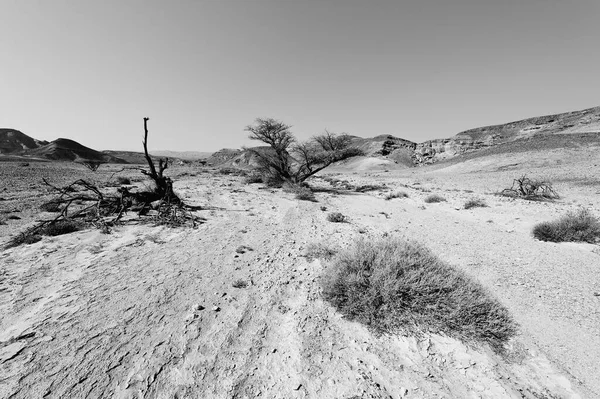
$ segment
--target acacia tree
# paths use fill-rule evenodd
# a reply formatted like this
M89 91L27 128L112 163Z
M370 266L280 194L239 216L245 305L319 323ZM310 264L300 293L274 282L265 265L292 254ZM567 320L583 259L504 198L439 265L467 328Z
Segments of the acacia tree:
M322 134L313 137L305 142L298 142L290 130L291 126L277 120L270 118L265 119L257 118L254 125L247 126L245 130L250 133L249 138L253 140L257 140L269 145L269 149L246 148L257 158L259 165L259 173L268 175L277 179L295 184L301 183L333 163L363 154L361 150L351 146L351 138L345 134L337 134L326 131Z

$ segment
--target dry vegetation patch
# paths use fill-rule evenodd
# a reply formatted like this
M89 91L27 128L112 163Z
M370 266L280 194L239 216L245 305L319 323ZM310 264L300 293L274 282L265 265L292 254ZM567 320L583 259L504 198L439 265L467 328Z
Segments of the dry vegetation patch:
M435 203L446 202L446 199L442 196L437 194L433 194L428 196L424 199L425 204L426 203Z
M576 212L569 212L557 220L549 222L538 223L533 229L533 236L537 239L542 241L557 242L582 242L595 243L600 241L600 220L594 216L591 212L586 209L581 209Z
M484 200L480 199L472 199L465 202L464 207L464 209L470 209L478 207L486 207L488 206L486 202Z
M413 243L389 238L378 241L359 241L354 249L340 253L326 270L323 282L323 293L325 298L349 319L360 321L380 333L399 332L413 334L427 332L443 334L461 339L467 343L488 343L498 351L516 332L516 325L508 311L479 284L460 271L444 263L423 246Z

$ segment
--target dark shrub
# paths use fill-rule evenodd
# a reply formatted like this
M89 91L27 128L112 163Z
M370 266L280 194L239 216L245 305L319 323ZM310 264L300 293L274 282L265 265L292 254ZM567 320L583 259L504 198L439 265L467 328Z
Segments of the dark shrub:
M533 229L533 236L537 239L542 241L557 242L582 242L595 243L600 240L600 220L592 215L587 209L581 209L576 212L568 212L567 214L555 221L539 223Z
M374 242L359 241L353 250L340 253L326 270L323 282L323 293L325 298L349 319L360 321L380 333L399 332L418 334L424 331L452 336L468 342L486 342L496 349L501 349L503 345L516 331L516 325L506 308L490 295L485 288L461 271L442 262L427 249L417 244L389 238Z
M487 207L487 205L484 200L480 199L474 199L467 201L464 205L464 209L469 209L477 207Z
M347 222L347 217L342 214L343 213L337 212L333 212L329 214L328 213L327 219L329 222L338 223L342 223Z
M436 194L433 194L426 197L424 201L427 203L434 203L445 202L446 200L445 198L441 196Z

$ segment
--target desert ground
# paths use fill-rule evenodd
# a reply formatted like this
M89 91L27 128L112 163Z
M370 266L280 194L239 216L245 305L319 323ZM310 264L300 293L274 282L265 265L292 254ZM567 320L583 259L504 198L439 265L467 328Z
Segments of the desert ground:
M574 148L499 154L418 168L400 168L366 159L328 168L309 182L315 190L317 202L297 200L292 193L244 182L244 177L205 167L175 166L167 171L175 180L175 189L187 203L204 207L195 213L206 220L196 228L170 228L137 222L135 215L107 235L98 230L80 231L0 251L0 398L554 398L600 398L600 246L592 244L540 242L531 237L532 226L581 207L600 211L600 152L597 146ZM507 307L519 325L519 332L501 355L486 347L439 335L376 335L365 326L345 319L322 298L320 281L327 261L306 257L307 247L318 242L334 249L350 248L359 238L400 237L424 244L443 260L480 282ZM39 205L53 194L40 180L43 176L58 186L81 177L107 182L121 166L102 166L95 174L75 164L32 163L28 166L8 162L0 164L0 244L40 219L52 217L39 211ZM549 179L562 198L553 202L528 201L495 195L523 174ZM137 170L130 169L115 174L134 177L133 185L147 184ZM330 223L326 217L329 212L343 212L348 223ZM481 198L489 206L464 210L465 201ZM429 194L441 194L447 201L432 204L423 202ZM383 186L363 193L347 188L367 184ZM386 200L386 194L402 191L409 197Z

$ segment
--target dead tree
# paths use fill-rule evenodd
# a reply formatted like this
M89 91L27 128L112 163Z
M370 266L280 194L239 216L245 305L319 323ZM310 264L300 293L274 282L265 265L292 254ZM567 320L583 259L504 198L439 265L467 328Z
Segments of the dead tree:
M80 163L93 172L96 172L103 162L99 161L94 161L91 160L87 161L83 161Z
M145 157L149 167L149 171L142 169L141 172L145 175L150 177L154 182L156 186L155 192L156 196L155 200L163 200L172 203L178 203L181 201L173 191L173 182L169 177L164 176L164 172L168 167L169 163L169 159L159 159L158 170L157 170L151 157L148 152L147 146L148 134L148 130L147 123L149 119L148 117L144 117L144 136L143 145Z

